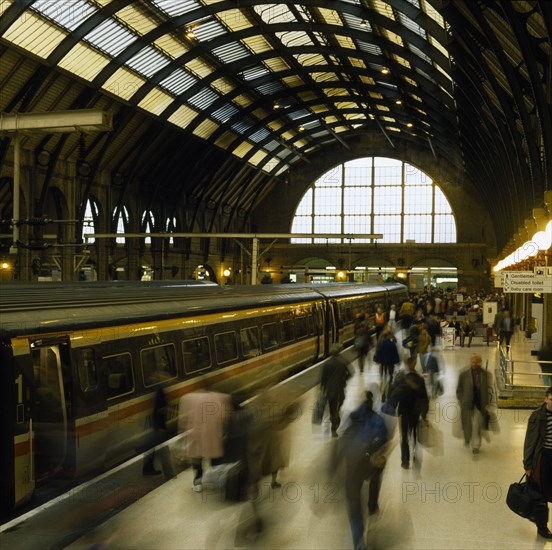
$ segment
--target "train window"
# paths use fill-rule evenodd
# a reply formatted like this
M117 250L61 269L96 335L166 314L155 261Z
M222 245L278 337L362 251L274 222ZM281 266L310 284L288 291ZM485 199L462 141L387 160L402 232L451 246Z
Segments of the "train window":
M103 363L105 367L106 385L106 393L108 400L125 394L131 393L134 389L134 380L132 366L132 359L130 353L125 353L117 355L103 357Z
M169 380L176 377L177 371L176 366L175 349L173 344L155 346L150 348L142 349L140 353L141 362L141 366L144 384L147 387Z
M282 337L282 342L289 342L294 340L294 323L292 319L285 319L281 321Z
M300 339L308 336L308 332L307 317L305 316L300 316L302 317L298 317L295 319L295 323L297 334L297 339Z
M243 356L246 358L251 357L260 356L261 352L259 331L258 327L250 327L240 330L240 336Z
M207 336L188 340L182 342L182 346L184 363L184 368L186 373L192 373L209 368L211 365L211 360L209 344Z
M278 338L278 327L276 323L270 323L262 326L262 341L263 349L266 350L273 348L277 346L279 341Z
M215 346L217 361L220 364L236 359L238 355L236 336L235 332L226 332L224 333L215 334Z
M78 358L78 371L80 387L81 391L85 392L97 388L98 382L98 374L94 350L92 349L81 349Z

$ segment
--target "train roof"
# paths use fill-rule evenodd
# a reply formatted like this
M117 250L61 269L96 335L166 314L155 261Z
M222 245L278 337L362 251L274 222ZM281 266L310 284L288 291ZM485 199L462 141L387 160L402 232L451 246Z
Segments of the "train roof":
M36 333L120 325L144 321L175 318L183 315L190 316L272 305L298 303L319 299L323 297L344 297L366 293L379 295L390 291L407 290L402 284L360 284L350 283L328 284L300 284L241 286L222 286L186 281L156 281L152 282L84 282L56 283L0 283L0 328L12 336Z

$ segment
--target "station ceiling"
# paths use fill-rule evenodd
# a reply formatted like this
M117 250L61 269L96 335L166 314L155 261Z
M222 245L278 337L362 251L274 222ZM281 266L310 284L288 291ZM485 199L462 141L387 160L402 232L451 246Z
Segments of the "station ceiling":
M104 134L24 134L23 147L33 150L37 159L52 174L57 160L72 159L85 168L81 175L92 180L98 170L109 172L115 189L137 189L148 201L164 200L173 205L204 202L228 215L245 219L289 170L330 151L350 151L359 137L373 134L386 137L391 157L396 144L402 142L462 170L477 190L494 223L501 247L536 206L542 206L544 192L552 186L552 57L551 53L552 1L437 0L306 0L268 3L250 0L0 0L0 113L101 108L113 114L114 130ZM0 171L6 161L11 135L0 140Z

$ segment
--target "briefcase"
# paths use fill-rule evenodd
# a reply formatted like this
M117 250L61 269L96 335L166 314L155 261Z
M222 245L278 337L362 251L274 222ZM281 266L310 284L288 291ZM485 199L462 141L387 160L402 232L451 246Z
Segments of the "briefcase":
M532 487L530 479L524 474L519 482L511 484L507 493L506 502L508 506L513 512L522 517L530 520L536 523L543 515L547 516L547 502L541 493Z

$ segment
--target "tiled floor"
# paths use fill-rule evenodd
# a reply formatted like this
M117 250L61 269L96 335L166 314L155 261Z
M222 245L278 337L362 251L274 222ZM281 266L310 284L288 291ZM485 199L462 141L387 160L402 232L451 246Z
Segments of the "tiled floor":
M522 476L522 449L529 410L499 409L501 431L483 444L480 455L474 456L461 440L454 438L452 426L458 412L455 395L458 372L468 364L472 352L481 353L490 370L495 368L496 348L475 339L471 347L441 350L444 365L445 394L432 404L429 418L444 435L443 455L435 456L426 451L420 471L400 469L399 448L393 450L385 472L380 499L381 512L367 522L366 541L369 549L511 549L552 548L552 543L537 537L534 525L512 513L504 503L508 486ZM309 418L315 393L311 390L301 401L301 416L288 428L291 451L290 467L280 473L281 489L271 490L268 481L263 485L257 508L264 526L259 535L255 533L252 503L231 504L223 502L217 493L194 493L191 489L191 471L187 470L144 497L71 545L71 549L86 549L101 542L112 550L201 549L257 548L276 549L351 549L352 545L341 487L335 483L337 476L328 474L325 465L328 449L332 445L327 426L314 431ZM357 371L349 386L344 410L351 410L359 401L364 390L378 383L378 371L372 363L362 375ZM513 355L531 357L521 337L514 345Z

